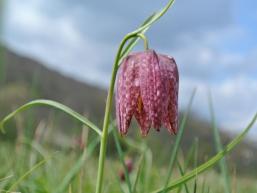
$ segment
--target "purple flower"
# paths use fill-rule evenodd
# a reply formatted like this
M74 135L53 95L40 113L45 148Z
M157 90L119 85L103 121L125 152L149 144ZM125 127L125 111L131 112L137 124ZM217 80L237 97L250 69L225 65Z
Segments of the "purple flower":
M148 51L134 53L127 56L123 61L120 66L117 77L116 94L116 114L119 131L123 136L127 133L133 114L141 127L141 135L146 136L151 128L152 127L159 131L161 126L166 127L170 133L176 134L178 125L178 95L179 79L178 70L174 59L166 55L158 54L153 50L146 50Z

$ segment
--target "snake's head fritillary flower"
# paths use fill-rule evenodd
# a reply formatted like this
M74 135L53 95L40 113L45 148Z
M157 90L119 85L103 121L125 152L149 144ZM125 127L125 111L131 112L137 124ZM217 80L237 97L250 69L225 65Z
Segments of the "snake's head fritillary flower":
M166 55L158 54L153 50L146 50L148 51L139 52L128 55L122 62L117 75L116 96L116 114L119 131L123 136L127 133L133 114L140 126L142 135L146 137L151 127L152 127L159 131L162 126L167 128L171 134L176 134L178 125L178 96L179 78L177 66L174 59Z

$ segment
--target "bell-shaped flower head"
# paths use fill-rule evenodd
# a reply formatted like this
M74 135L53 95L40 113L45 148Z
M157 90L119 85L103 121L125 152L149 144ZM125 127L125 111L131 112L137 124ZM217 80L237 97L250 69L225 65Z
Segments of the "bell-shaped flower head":
M140 126L142 135L144 136L148 133L150 128L152 127L159 131L162 126L166 127L170 133L176 133L178 125L178 100L179 78L177 66L174 59L166 55L158 54L153 50L146 50L148 51L134 53L127 56L122 62L117 75L116 94L116 114L119 131L123 135L127 133L133 114Z

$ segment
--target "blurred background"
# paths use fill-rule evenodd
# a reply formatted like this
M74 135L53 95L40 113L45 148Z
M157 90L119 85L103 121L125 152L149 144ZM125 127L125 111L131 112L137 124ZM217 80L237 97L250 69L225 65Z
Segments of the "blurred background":
M167 1L132 0L128 1L114 0L105 1L95 0L53 0L1 0L1 23L0 100L0 118L5 115L16 107L34 98L45 98L57 100L85 114L91 119L97 121L97 125L101 126L106 94L111 73L113 61L119 44L124 35L137 27L152 13L165 5ZM210 115L208 103L208 95L211 90L217 124L220 129L223 142L227 142L247 125L257 110L257 0L196 0L192 1L182 0L176 0L175 4L162 19L155 24L147 33L150 48L154 49L158 52L173 56L177 63L180 74L179 108L183 114L193 89L198 88L184 140L184 148L189 147L194 137L199 137L202 150L202 157L212 150ZM54 141L55 145L63 144L63 141L75 139L77 134L72 128L78 127L78 123L73 123L66 115L44 109L28 112L8 125L13 128L7 131L7 135L1 135L1 140L16 139L19 133L25 132L28 138L34 135L39 123L45 120L44 124L53 127L60 137L48 141ZM247 141L231 156L235 163L241 165L241 173L257 175L252 169L257 165L257 126L251 129ZM172 139L167 135L167 131L163 129L160 136L154 130L150 132L150 137L155 136L154 142L158 143L157 135L166 139L167 143ZM143 50L142 42L139 43L135 50ZM132 136L133 130L139 135L138 128L132 128L129 132Z
M251 118L257 108L257 36L257 2L253 0L221 0L211 1L199 0L195 1L177 0L174 6L147 34L152 49L175 57L180 71L180 108L184 108L194 87L199 88L194 107L194 112L208 120L207 89L212 90L217 118L220 126L233 131L240 131ZM124 1L112 0L104 2L97 0L92 1L46 0L7 0L5 5L2 35L1 40L6 48L22 56L28 57L40 62L49 69L56 71L74 79L106 89L108 85L114 58L118 45L125 34L135 29L150 14L164 6L166 2L150 2L146 0L136 1ZM251 132L255 140L257 136L256 127Z

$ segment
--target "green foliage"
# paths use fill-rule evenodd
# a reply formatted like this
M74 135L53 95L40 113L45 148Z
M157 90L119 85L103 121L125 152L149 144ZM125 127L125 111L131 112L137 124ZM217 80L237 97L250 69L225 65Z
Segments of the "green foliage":
M65 150L60 151L56 154L52 147L45 148L43 144L39 144L34 140L32 145L33 149L28 152L28 146L24 145L17 147L1 142L0 149L0 182L0 190L8 190L19 191L28 193L57 192L66 192L70 190L77 193L80 189L83 192L91 192L94 190L97 165L96 159L92 153L99 142L99 136L86 145L85 149L80 153L73 150ZM222 181L216 181L221 178L218 174L210 170L207 172L208 176L201 179L200 173L213 166L226 154L230 152L243 138L256 119L257 115L245 130L212 159L187 173L188 167L188 163L194 159L195 145L186 152L183 152L186 158L184 165L183 172L181 172L182 167L180 163L173 169L173 182L169 184L167 190L178 188L182 186L186 186L185 191L193 192L194 184L187 181L193 179L197 175L197 184L203 184L197 190L197 192L206 192L209 190L218 193L224 192L221 187ZM139 141L123 138L124 144L127 150L122 152L122 159L130 152L136 150L134 160L139 160L134 162L134 169L129 175L132 188L132 192L145 193L162 186L167 175L167 166L160 167L151 164L151 153L149 157L147 145ZM119 171L123 164L118 162L114 157L108 157L106 167L106 176L109 176L104 181L106 192L116 193L121 192L120 187L125 191L123 182L116 178ZM246 183L245 180L239 178L237 185L242 192L246 191L250 193L256 192L256 188L253 180L249 179ZM158 159L158 155L153 155L154 160ZM163 189L153 192L161 192ZM176 160L178 163L180 156ZM216 186L218 182L221 186ZM30 163L31 158L34 161ZM114 131L110 128L110 132Z
M31 89L36 85L36 95L40 95L40 98L47 98L58 101L85 115L98 126L102 125L103 107L105 103L106 91L92 86L75 81L70 78L62 76L56 72L50 71L31 59L19 56L7 51L8 73L8 80L0 90L0 120L8 113L23 104L33 99L31 95ZM80 130L76 128L80 126L79 122L70 118L65 114L58 111L54 111L47 108L35 108L19 114L5 125L6 131L6 135L0 134L0 140L11 141L15 141L17 134L17 129L22 128L31 135L35 130L39 124L50 121L52 123L48 126L54 131L51 131L52 137L55 132L64 134L68 136L76 135ZM189 116L186 127L181 144L181 148L185 151L190 148L195 137L201 139L200 143L201 147L198 152L199 154L199 161L205 161L207 156L217 153L210 142L213 140L212 127L208 121L196 116L196 113L192 112ZM255 167L257 160L256 156L246 157L245 152L249 152L252 156L257 150L257 148L247 140L242 143L228 158L229 164L228 166L231 171L236 166L238 175L252 176L256 176ZM159 152L158 160L154 161L160 165L169 163L166 154L170 149L172 141L165 131L157 133L151 131L149 135L146 139L150 148L153 153ZM223 144L228 143L233 137L224 130L220 130L220 136ZM130 138L139 138L138 131L136 128L129 131ZM47 140L51 145L56 144L54 138ZM114 154L116 150L114 145L114 148L109 148L108 151ZM247 159L247 162L241 162L240 159ZM36 71L38 80L34 79ZM29 124L32 130L28 129ZM34 84L33 81L39 81ZM182 111L179 117L182 117ZM44 79L47 75L48 79Z

